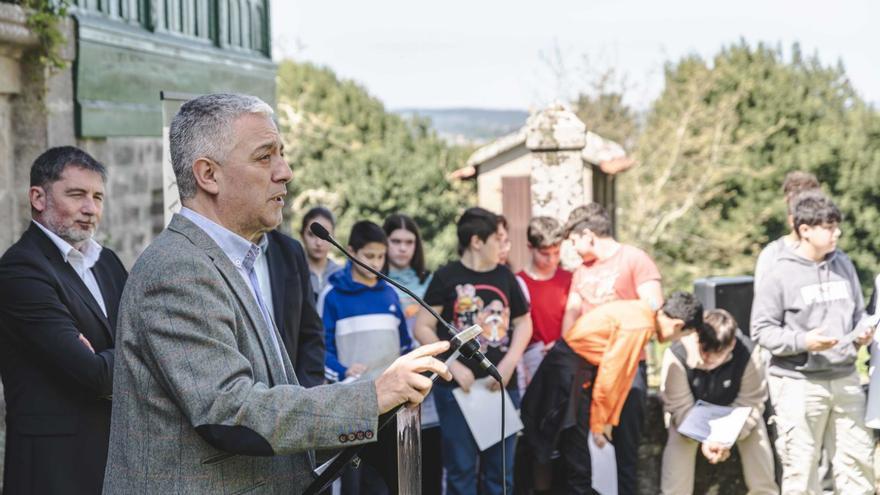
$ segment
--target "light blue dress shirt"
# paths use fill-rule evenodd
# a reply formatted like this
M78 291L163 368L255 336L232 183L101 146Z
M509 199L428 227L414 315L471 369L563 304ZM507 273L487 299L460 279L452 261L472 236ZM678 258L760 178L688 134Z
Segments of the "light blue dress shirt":
M282 345L278 339L275 322L272 317L271 292L269 281L268 267L265 257L265 248L269 240L264 236L259 246L255 244L198 213L186 207L181 207L180 214L194 223L209 235L231 261L250 289L256 303L266 321L270 338L278 356L279 362L284 363ZM253 269L255 276L253 282L250 274Z

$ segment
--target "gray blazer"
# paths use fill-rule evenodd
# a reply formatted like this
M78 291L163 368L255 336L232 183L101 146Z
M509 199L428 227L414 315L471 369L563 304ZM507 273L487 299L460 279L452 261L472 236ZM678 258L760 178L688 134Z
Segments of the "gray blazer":
M302 492L312 479L313 449L335 448L372 441L377 427L377 399L372 382L304 388L297 385L294 369L286 353L279 363L260 311L243 277L224 253L205 232L178 214L137 260L121 298L117 338L109 453L103 493L239 494L244 493L296 494Z

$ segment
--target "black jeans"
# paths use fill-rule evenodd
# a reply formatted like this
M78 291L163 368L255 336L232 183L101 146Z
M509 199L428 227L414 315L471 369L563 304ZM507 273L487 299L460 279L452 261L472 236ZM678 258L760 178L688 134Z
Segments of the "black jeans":
M637 494L637 474L638 454L645 414L645 407L647 395L647 376L646 363L641 361L637 372L621 413L619 425L613 428L612 435L616 456L618 476L618 494Z
M565 475L564 483L554 482L554 486L565 491L554 490L553 493L564 493L568 495L592 495L597 493L592 487L592 469L588 441L590 433L590 413L592 388L584 389L579 387L577 404L575 408L575 425L562 431L559 437L558 448Z

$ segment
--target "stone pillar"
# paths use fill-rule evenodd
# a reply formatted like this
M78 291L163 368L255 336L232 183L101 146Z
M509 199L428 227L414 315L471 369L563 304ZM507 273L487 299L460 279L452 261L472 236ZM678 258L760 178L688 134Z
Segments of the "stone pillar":
M5 219L0 224L0 253L4 252L19 236L22 228L20 223L19 192L16 186L16 138L13 128L18 117L14 111L14 100L22 91L22 78L20 63L23 53L37 45L37 37L26 27L26 15L20 7L5 3L0 3L0 218ZM2 383L0 385L0 459L5 458L5 403L3 397ZM3 467L0 463L0 491L2 491Z
M23 52L18 66L21 80L21 91L11 99L13 119L11 126L15 149L13 194L18 200L16 226L18 236L25 229L31 217L29 204L26 192L29 186L30 167L36 157L50 147L65 145L75 145L72 64L75 54L75 40L72 21L68 19L59 22L59 27L67 42L58 48L60 57L69 65L64 69L49 69L41 62L35 46Z
M586 143L586 126L573 112L558 104L532 115L527 122L526 147L531 151L531 176L532 216L544 215L554 217L564 223L572 209L591 199L586 197L584 185L585 164L581 153Z
M0 254L4 251L16 240L20 233L18 192L16 188L16 157L15 150L16 144L13 128L15 120L13 105L13 99L22 92L22 79L20 63L23 52L37 45L37 37L26 27L26 15L20 7L0 2L0 218L8 219L0 224Z

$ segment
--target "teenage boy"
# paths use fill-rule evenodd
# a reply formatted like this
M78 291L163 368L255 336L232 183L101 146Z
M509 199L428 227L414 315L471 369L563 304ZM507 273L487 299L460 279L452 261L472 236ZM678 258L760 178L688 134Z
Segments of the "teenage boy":
M704 325L670 346L664 353L661 375L661 394L668 423L668 438L663 454L661 484L661 494L684 495L693 493L697 449L712 465L728 460L732 447L711 442L701 443L678 433L679 427L698 400L722 406L749 407L751 411L736 441L740 454L744 479L751 495L774 495L780 492L775 480L773 456L763 414L767 393L766 373L763 359L750 340L740 332L732 315L723 309L714 309L704 313Z
M872 341L873 329L861 321L864 312L861 290L855 269L849 258L835 247L840 235L841 213L831 200L817 192L804 192L796 199L793 210L793 224L799 240L793 250L783 250L776 262L761 279L757 287L753 304L752 337L772 354L768 380L771 402L775 410L778 435L776 443L783 467L781 489L783 493L821 493L816 471L823 439L831 461L836 493L874 493L873 439L864 423L866 401L855 366L858 347Z
M530 258L525 268L517 274L525 286L524 294L530 303L533 333L532 338L524 354L520 367L523 372L520 378L522 392L531 380L541 361L562 333L562 321L565 311L565 307L572 278L572 274L560 267L560 247L563 239L561 226L555 218L542 216L532 218L528 224L527 237Z
M563 323L563 332L571 327L576 319L599 305L610 301L641 299L656 311L663 303L660 271L647 253L637 247L617 242L612 235L612 223L609 213L599 203L591 203L575 209L570 215L566 227L566 234L584 261L574 271ZM626 399L619 425L613 433L618 473L618 493L636 493L638 454L647 397L647 367L645 363L646 355L642 349L638 372Z
M654 336L661 342L676 340L686 333L702 326L702 305L692 294L675 291L660 309L655 310L646 302L639 300L620 300L603 304L582 316L572 328L566 331L544 358L523 400L522 415L524 427L524 438L537 465L548 465L557 450L565 469L564 494L592 494L592 473L588 442L590 434L598 446L603 447L612 437L612 429L619 424L623 407L639 365L639 356L647 342Z
M457 224L459 260L448 264L436 272L425 294L425 300L448 321L460 330L479 323L484 332L478 338L482 352L497 366L507 391L515 405L520 404L515 369L532 334L528 305L512 272L506 267L499 264L499 216L481 208L469 208L460 218ZM487 373L469 361L459 360L449 366L456 381L445 386L435 384L434 393L441 429L443 462L446 470L447 494L452 495L477 493L480 479L479 493L490 495L503 493L502 468L506 468L506 483L508 491L512 490L513 461L515 436L510 436L504 441L505 457L501 465L501 442L480 452L452 392L458 385L467 393L476 379L487 378ZM419 342L428 343L451 337L444 328L438 330L436 322L424 308L417 316L414 335ZM491 387L496 390L501 386L493 383Z
M389 285L367 270L349 261L343 269L330 276L330 284L321 295L319 305L325 329L326 345L325 372L329 381L342 381L346 379L374 379L401 354L409 351L412 344L396 291ZM378 271L383 268L387 249L387 239L381 227L370 221L359 221L352 227L348 243L348 250L354 257Z
M344 269L331 274L328 285L319 298L318 306L324 322L326 342L325 369L326 378L331 382L373 379L381 374L397 357L411 349L412 343L397 293L390 285L362 267L349 261ZM396 436L391 425L380 431L378 442L365 449L360 456L364 463L360 469L349 469L343 474L341 488L346 495L396 493ZM370 221L359 221L352 226L348 242L348 250L351 255L378 271L384 267L388 239L381 227Z
M815 175L808 172L798 170L790 172L785 176L782 188L787 211L787 224L790 229L789 233L772 241L763 248L757 259L754 271L754 285L757 286L760 278L776 261L783 249L792 249L797 245L799 238L793 226L793 205L796 198L800 193L807 191L820 191L820 185Z

